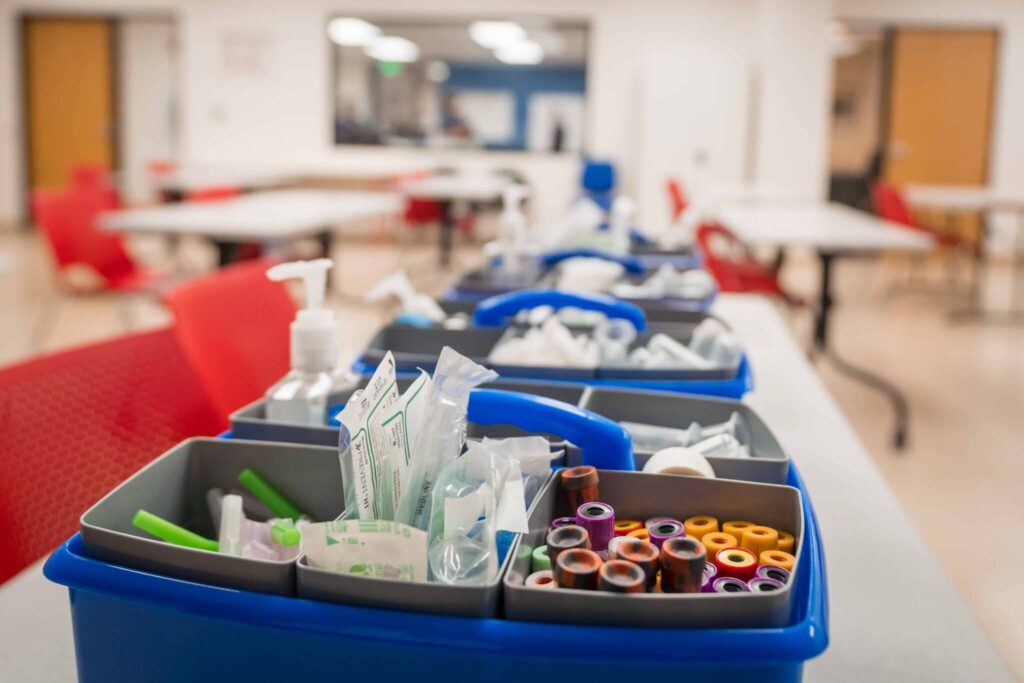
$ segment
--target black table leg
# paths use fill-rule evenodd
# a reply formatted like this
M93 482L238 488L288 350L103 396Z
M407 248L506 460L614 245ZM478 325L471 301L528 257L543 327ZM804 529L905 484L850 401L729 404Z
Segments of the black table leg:
M909 407L904 395L896 386L881 377L851 363L840 357L830 344L829 331L830 317L834 303L832 292L832 284L834 263L837 256L831 253L819 253L821 273L818 310L816 314L814 330L814 348L832 362L836 370L850 378L885 394L892 404L895 415L895 425L893 433L893 445L898 450L902 450L907 443L909 423Z
M440 234L439 249L440 247L439 261L441 266L446 268L450 265L454 227L453 204L450 200L441 200L439 203L441 215Z

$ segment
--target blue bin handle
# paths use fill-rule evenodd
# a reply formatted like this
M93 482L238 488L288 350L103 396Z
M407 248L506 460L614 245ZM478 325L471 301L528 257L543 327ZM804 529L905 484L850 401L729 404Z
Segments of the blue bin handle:
M474 389L470 396L467 419L478 424L511 424L527 431L553 433L581 447L583 463L602 469L634 471L635 466L630 435L621 425L595 413L545 397L503 390L487 389Z
M474 312L474 324L478 326L491 327L503 325L507 318L524 309L547 306L557 309L572 307L601 312L611 318L622 318L628 320L640 331L646 330L646 317L643 309L629 302L623 301L607 295L595 293L574 293L551 289L547 290L521 290L498 295L485 299L478 304Z
M550 251L541 255L540 260L544 266L550 267L570 258L581 257L596 258L620 264L631 274L643 274L646 270L641 259L630 255L620 255L600 250L587 248Z

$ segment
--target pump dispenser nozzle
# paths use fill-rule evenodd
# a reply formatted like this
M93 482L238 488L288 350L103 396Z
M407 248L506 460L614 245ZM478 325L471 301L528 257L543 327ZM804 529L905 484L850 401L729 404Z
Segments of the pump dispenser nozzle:
M304 282L306 306L300 310L291 326L291 362L294 369L309 372L329 372L334 370L338 364L340 351L339 330L333 311L324 308L327 271L334 265L331 259L317 259L309 261L295 261L272 266L267 272L268 278L275 281L301 278Z
M374 285L365 295L365 299L370 302L376 302L388 296L393 296L399 299L404 314L426 318L433 322L442 322L446 317L445 312L432 298L416 291L405 272L400 270L384 278Z
M635 211L635 203L627 197L619 197L615 199L612 205L611 212L609 230L612 243L612 250L616 253L625 253L629 252L630 236L630 227Z
M528 190L524 185L512 184L506 187L503 192L503 211L500 218L499 228L500 234L498 250L502 258L501 267L506 274L513 275L519 275L523 269L528 239L528 230L526 218L522 210L522 203L528 194Z

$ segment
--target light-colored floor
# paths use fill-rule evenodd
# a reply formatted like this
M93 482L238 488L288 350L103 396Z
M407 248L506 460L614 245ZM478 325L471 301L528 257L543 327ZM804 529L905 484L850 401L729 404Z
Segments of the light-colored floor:
M834 319L833 339L842 355L890 378L906 392L911 408L910 448L898 455L888 445L893 415L882 396L842 376L826 363L819 363L819 371L924 537L952 576L981 623L1018 677L1024 679L1024 586L1019 567L1024 566L1024 543L1015 542L1017 528L1024 519L1024 500L1019 486L1024 477L1024 419L1024 326L950 325L946 314L959 303L955 296L914 293L889 294L893 284L904 282L908 264L899 260L841 262L836 281L839 306ZM343 319L344 352L353 357L394 309L364 304L360 296L378 278L402 266L425 292L439 294L454 275L437 267L432 241L397 249L391 244L343 241L336 252L336 290L331 300ZM31 234L0 233L0 261L8 262L0 277L0 365L27 357L29 334L51 292L49 257ZM118 334L124 328L121 307L112 297L65 298L43 349L53 350ZM797 255L787 264L786 281L813 298L817 272L813 259ZM137 302L130 310L138 329L168 324L167 314L151 302ZM213 253L199 245L188 245L182 260L188 268L201 269L210 265ZM457 250L456 267L466 269L479 261L478 249L465 244ZM807 314L787 315L795 334L806 340L810 327ZM994 298L1006 298L1007 275L996 268L993 285ZM136 245L146 258L160 260L164 252L159 242ZM832 538L823 530L828 543L844 543L844 539ZM882 562L899 562L898 558L880 558Z

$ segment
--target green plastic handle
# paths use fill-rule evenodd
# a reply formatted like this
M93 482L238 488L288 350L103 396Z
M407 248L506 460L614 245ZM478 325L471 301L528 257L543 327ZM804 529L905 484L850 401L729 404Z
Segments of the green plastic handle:
M305 514L302 510L282 494L268 482L250 468L246 468L238 476L239 483L269 508L275 517L291 519L296 522Z
M219 550L218 542L199 535L144 510L140 509L136 513L132 521L133 526L169 543L181 546L214 552Z

